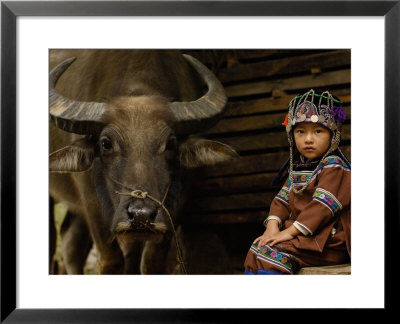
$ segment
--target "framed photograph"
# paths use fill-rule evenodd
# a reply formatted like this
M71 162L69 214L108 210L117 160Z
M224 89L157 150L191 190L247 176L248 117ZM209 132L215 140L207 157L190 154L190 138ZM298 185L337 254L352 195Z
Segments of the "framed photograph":
M1 72L1 158L2 162L1 233L1 321L8 323L32 322L77 323L95 322L194 321L225 321L232 316L232 321L239 313L262 312L270 308L368 308L389 309L394 304L387 296L391 288L387 283L392 274L391 257L395 252L389 240L398 234L398 165L399 91L400 1L128 1L122 2L4 1L1 6ZM180 49L194 57L213 53L226 53L225 64L234 67L241 52L241 59L257 64L264 64L258 55L248 56L251 51L276 58L276 64L286 64L284 58L291 57L301 65L303 57L329 60L323 73L330 87L351 104L351 131L348 124L345 143L352 162L352 254L350 275L324 276L253 276L231 275L65 276L49 275L49 157L49 64L49 54L51 49ZM290 86L285 94L284 78L300 76L300 69L288 69L269 91L265 89L269 76L255 74L244 88L238 81L246 71L237 70L237 76L225 76L225 88L229 96L244 109L254 109L244 120L252 125L245 154L266 154L266 150L254 144L266 125L259 120L270 114L280 120L282 112L256 110L265 102L260 93L268 91L276 98L290 96ZM241 148L240 143L221 135L216 129L209 137ZM321 78L321 71L312 67L309 79L297 77L307 90L307 80ZM263 218L263 204L250 214L254 224ZM293 285L304 294L300 301L289 297ZM192 206L220 204L217 199L198 202ZM257 186L256 177L248 177L249 186ZM246 170L246 176L261 172L254 165L254 170ZM226 170L214 171L222 177L231 175ZM228 231L231 227L222 222L221 231ZM225 213L221 218L234 218L233 213ZM243 103L243 95L255 100L247 102ZM203 191L216 184L204 184ZM242 221L243 231L247 230L246 221ZM225 134L232 134L238 129L233 128ZM237 210L243 209L237 200Z

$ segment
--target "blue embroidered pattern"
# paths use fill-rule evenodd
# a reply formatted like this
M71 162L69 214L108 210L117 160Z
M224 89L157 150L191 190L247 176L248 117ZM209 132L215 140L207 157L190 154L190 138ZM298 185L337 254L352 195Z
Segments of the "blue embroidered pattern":
M312 175L312 171L308 171L298 172L294 171L296 172L293 172L293 180L295 185L298 185L306 183Z
M314 193L312 198L320 202L330 209L333 215L342 209L342 206L335 196L329 192L321 188L317 188Z
M347 165L340 157L333 155L325 158L322 162L323 166L321 167L332 166L339 166L346 170L350 171L350 170Z

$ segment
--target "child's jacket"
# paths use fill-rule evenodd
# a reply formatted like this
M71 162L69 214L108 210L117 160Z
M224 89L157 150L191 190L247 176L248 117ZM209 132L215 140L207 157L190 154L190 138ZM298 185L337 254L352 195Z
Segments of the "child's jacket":
M268 220L272 218L279 220L283 230L293 225L304 234L299 235L291 241L297 249L323 252L325 248L332 249L341 246L345 243L350 256L350 212L351 190L351 175L350 166L340 157L336 155L330 155L323 160L323 164L316 172L307 188L301 193L295 194L292 189L294 185L298 189L305 183L312 174L314 170L306 171L293 171L293 183L287 180L282 188L273 200L271 204Z

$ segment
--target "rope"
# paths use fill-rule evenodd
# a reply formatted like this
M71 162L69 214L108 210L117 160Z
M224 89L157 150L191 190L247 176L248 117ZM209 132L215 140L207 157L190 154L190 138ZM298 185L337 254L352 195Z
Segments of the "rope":
M108 179L117 184L129 190L133 190L130 192L121 192L115 191L116 194L123 196L131 196L138 199L144 199L148 198L152 200L158 204L164 211L167 215L171 224L172 229L176 246L177 256L177 260L181 267L184 274L187 274L187 271L183 261L181 250L178 241L175 229L172 218L168 210L164 204L165 201L170 188L170 184L169 184L163 197L162 201L160 201L146 192L136 189L136 190L105 175Z

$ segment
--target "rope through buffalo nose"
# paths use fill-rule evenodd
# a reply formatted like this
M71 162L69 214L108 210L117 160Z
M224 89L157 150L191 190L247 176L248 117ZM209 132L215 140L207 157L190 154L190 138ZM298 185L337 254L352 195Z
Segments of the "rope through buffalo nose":
M140 199L145 199L147 196L147 192L144 192L140 190L135 190L131 192L130 195L135 198Z
M158 204L164 211L167 215L171 224L172 229L176 246L177 256L177 260L181 267L183 272L187 275L187 271L183 261L182 254L178 241L174 225L170 214L168 210L164 204L165 201L170 188L170 184L169 184L163 197L162 201L160 201L146 192L136 189L134 190L128 186L113 179L105 175L109 179L113 182L129 190L132 190L131 192L120 192L116 191L116 194L123 196L131 196L138 199L144 199L148 198L152 200Z

